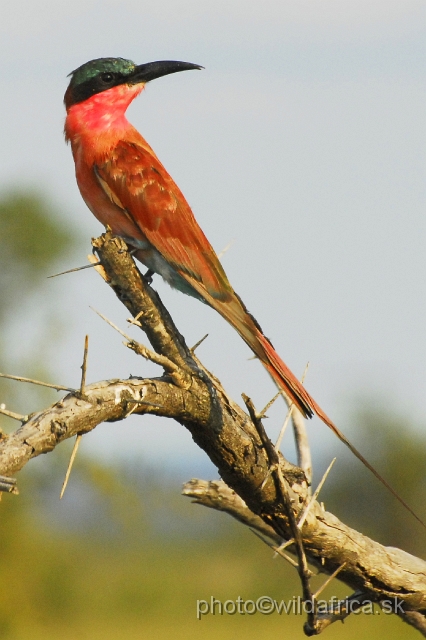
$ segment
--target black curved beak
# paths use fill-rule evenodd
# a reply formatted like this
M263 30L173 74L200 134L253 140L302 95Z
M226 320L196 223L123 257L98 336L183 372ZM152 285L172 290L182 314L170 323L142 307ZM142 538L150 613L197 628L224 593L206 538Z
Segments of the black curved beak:
M199 65L191 63L179 61L156 61L136 66L135 70L127 80L130 84L146 83L157 78L174 73L182 71L195 69L200 70L205 68Z

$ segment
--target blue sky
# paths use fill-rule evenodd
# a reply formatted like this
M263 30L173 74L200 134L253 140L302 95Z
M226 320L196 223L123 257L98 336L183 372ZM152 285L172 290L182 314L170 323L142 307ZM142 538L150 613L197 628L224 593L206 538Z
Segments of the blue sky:
M362 397L398 408L422 424L426 423L425 254L425 48L426 10L424 2L328 0L211 1L103 2L20 0L1 8L2 114L0 125L0 188L40 185L65 216L72 218L88 238L69 267L84 263L92 237L103 230L82 202L75 184L71 154L63 140L63 97L69 72L87 60L104 56L122 56L140 63L158 59L183 59L206 66L204 71L173 75L153 82L129 110L129 117L147 139L187 197L202 228L218 252L234 240L222 261L232 283L286 362L299 376L309 360L311 364L305 386L327 412L347 432L349 407L356 407ZM49 304L67 311L71 330L52 365L63 384L76 384L85 332L91 334L89 380L155 372L122 347L120 339L89 310L90 303L125 328L126 315L96 274L86 271L52 285ZM156 277L155 284L189 344L210 333L198 354L237 400L244 391L261 407L274 392L272 383L237 335L211 310L167 288ZM124 426L103 426L87 439L87 446L109 455L136 451L159 462L181 458L194 465L199 453L179 426L139 418ZM310 429L314 445L341 451L317 420ZM272 411L268 426L272 434L278 430L283 406Z

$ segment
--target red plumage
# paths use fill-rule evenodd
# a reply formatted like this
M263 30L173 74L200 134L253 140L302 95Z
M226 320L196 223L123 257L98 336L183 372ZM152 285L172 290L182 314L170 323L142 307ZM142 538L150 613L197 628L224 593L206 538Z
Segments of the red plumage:
M234 327L264 365L280 388L281 387L306 417L313 414L314 402L303 386L280 358L232 288L216 254L198 224L188 204L180 190L141 135L125 120L123 109L127 108L126 91L121 85L69 108L66 124L66 136L71 141L76 167L77 181L83 196L90 209L103 224L109 225L115 234L142 242L146 239L175 271L211 306L215 309ZM129 98L135 97L136 91L129 91ZM105 113L113 113L109 119L105 118ZM145 263L143 252L139 251L140 256Z
M315 412L366 466L421 523L419 518L346 438L322 410L277 354L273 347L231 286L216 254L198 224L186 200L151 148L124 116L129 103L143 90L144 83L122 82L116 86L99 91L80 101L73 101L72 81L66 94L67 116L65 127L66 139L71 142L76 169L77 182L84 200L95 216L115 233L137 248L136 256L143 262L179 289L202 299L217 311L233 326L263 364L274 380L306 417L311 417ZM118 59L102 59L88 64L91 70L94 63L107 63L113 70L120 65L133 70L131 62ZM188 64L167 62L142 65L141 68L165 65L165 69L180 70L176 65ZM114 79L113 73L104 73L105 78ZM92 90L86 84L79 91Z

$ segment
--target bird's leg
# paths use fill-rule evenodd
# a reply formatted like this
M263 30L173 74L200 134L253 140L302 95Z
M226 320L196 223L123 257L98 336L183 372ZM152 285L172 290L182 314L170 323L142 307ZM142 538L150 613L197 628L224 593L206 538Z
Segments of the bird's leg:
M145 281L148 285L151 285L153 280L153 276L155 272L151 269L148 269L144 275L143 276L143 277Z

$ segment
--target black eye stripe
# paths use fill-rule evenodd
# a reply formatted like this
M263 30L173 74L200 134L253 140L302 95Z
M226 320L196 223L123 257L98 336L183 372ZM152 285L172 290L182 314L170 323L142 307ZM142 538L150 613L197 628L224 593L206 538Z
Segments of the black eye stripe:
M85 81L74 87L70 85L65 96L65 103L67 108L72 105L83 101L98 93L100 93L115 86L122 84L126 82L126 78L123 74L111 72L103 72Z
M106 83L110 83L114 81L115 77L115 74L107 72L106 72L102 74L101 75L100 77L102 81Z

